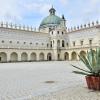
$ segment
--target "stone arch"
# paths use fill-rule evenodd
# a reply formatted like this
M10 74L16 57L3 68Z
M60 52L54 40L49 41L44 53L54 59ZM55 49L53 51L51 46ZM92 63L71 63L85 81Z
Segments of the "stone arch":
M66 52L64 54L64 60L69 60L69 54L70 53Z
M28 54L25 52L24 51L21 55L21 61L27 61L28 59Z
M0 52L0 62L7 62L7 54L4 52Z
M80 51L80 56L86 56L86 52L84 51Z
M53 54L49 53L47 55L47 60L50 61L52 60L52 55Z
M71 56L71 60L77 60L77 53L76 52L72 52Z
M44 53L40 53L39 56L39 60L42 61L44 60Z
M34 53L31 53L30 58L31 61L36 61L37 57L36 53L32 52Z
M17 62L18 60L18 54L16 52L12 52L14 53L11 53L10 57L10 61L13 62Z

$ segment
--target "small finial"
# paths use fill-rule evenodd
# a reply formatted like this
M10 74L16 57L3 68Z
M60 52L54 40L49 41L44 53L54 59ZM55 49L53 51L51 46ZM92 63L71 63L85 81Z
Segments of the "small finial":
M86 24L84 24L84 28L86 28Z
M8 22L6 22L6 28L8 28Z
M80 27L83 28L83 27L82 23Z
M98 19L96 22L97 26L99 23Z
M88 23L89 28L90 27L90 23Z
M94 22L92 22L92 26L94 26Z
M65 19L64 15L62 15L62 19Z
M3 27L3 22L1 22L1 27Z
M78 31L79 30L79 26L77 26Z
M53 9L53 4L52 7Z

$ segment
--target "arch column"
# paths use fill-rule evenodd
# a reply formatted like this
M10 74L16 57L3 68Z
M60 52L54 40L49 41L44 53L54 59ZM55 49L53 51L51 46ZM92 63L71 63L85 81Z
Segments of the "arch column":
M27 58L28 56L27 61L30 61L31 60L30 53L28 54L27 52Z
M69 61L71 61L71 51L69 54Z
M35 60L39 61L39 52L37 55L37 59Z
M7 62L10 62L10 53L7 53Z
M47 60L47 54L44 54L44 60Z
M21 61L21 54L18 54L18 61Z

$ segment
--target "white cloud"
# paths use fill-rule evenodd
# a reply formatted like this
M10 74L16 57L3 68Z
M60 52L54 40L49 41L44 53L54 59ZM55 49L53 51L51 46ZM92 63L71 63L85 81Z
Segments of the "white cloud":
M100 5L100 0L90 0L91 4L94 5L98 4L99 3Z
M10 1L6 0L1 0L3 1L0 0L0 20L13 21L21 20L22 19L21 15L21 11L19 7L18 6L18 1L16 0L8 0Z
M47 14L49 9L50 9L51 5L49 4L44 3L40 3L32 2L34 3L24 4L24 6L25 8L30 11L39 13L45 15L43 14Z
M65 6L68 4L68 0L60 0L61 4Z

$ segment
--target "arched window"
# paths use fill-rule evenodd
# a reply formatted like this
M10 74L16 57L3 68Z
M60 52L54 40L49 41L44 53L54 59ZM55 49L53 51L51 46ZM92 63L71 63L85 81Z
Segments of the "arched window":
M69 54L70 53L66 52L64 54L64 60L69 60Z
M52 47L52 40L50 43L50 47Z
M62 47L65 47L65 44L63 39L62 42Z
M59 31L57 31L57 34L59 34Z
M76 52L72 52L71 57L72 60L77 60L77 53Z
M28 59L28 54L25 52L24 51L21 55L21 61L27 61Z
M11 53L10 58L11 61L14 62L18 61L18 54L16 52L12 52L14 53Z
M31 53L30 58L31 61L36 61L37 57L36 53L32 52L34 53Z
M48 49L49 45L47 42L47 47Z
M4 52L0 52L0 62L7 62L7 54Z
M66 43L67 47L69 47L69 43Z
M53 54L49 53L47 55L47 60L50 61L52 60L52 55Z
M62 32L62 36L64 33L65 32Z
M42 61L44 60L44 53L40 53L39 56L39 60Z

